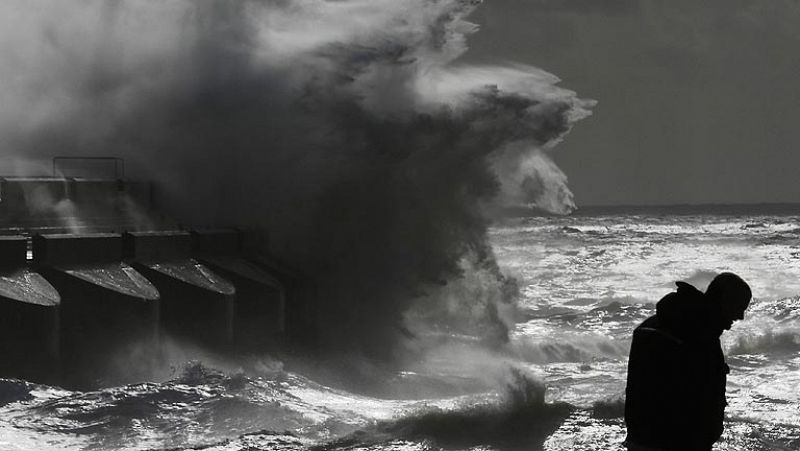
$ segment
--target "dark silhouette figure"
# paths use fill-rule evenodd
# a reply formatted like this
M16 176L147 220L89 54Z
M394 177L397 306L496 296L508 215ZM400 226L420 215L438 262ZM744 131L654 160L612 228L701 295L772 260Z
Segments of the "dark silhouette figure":
M657 312L635 329L630 352L626 393L625 418L628 434L626 443L631 450L654 450L709 451L722 434L725 397L726 376L729 370L721 348L719 338L723 331L729 329L734 321L742 319L751 298L751 289L738 275L723 272L714 278L705 293L684 282L676 282L677 290L667 295L657 303Z

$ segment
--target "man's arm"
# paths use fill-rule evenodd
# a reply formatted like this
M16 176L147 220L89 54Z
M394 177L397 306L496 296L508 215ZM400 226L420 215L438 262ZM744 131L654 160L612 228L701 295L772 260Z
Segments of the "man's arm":
M711 445L718 440L722 433L724 416L726 375L728 371L718 340L709 340L708 342L692 343L686 351L687 366L691 368L684 377L689 399L693 402L694 408L687 413L688 421L692 424L693 441L698 444L698 448L710 449Z
M628 366L628 380L626 390L626 401L625 418L629 435L629 439L641 444L671 449L679 446L686 427L685 418L687 406L686 394L683 390L683 381L680 373L685 370L682 358L683 341L671 334L659 329L642 325L634 331Z

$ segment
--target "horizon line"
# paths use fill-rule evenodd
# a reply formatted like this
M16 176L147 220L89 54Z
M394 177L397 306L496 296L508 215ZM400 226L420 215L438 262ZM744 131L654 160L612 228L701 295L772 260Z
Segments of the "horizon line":
M577 204L576 209L587 208L614 208L625 207L630 208L653 207L696 207L719 206L800 206L800 201L791 202L788 201L784 202L723 202L719 203L711 202L687 203L664 203L642 204L591 204L585 205Z

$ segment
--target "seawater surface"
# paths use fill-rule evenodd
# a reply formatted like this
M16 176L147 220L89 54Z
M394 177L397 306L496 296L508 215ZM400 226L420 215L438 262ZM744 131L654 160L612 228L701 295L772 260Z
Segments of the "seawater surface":
M745 318L722 336L730 368L726 430L717 450L800 450L800 211L754 212L746 209L716 214L676 214L670 210L593 212L563 217L531 217L506 220L490 229L490 238L501 268L519 281L521 293L511 342L492 350L466 340L428 356L429 363L380 376L406 394L417 389L418 396L372 396L320 382L316 375L264 355L239 365L200 359L181 363L164 380L88 391L73 391L16 380L0 380L0 450L122 449L131 450L198 449L226 451L279 450L622 450L625 433L622 417L627 358L632 328L654 312L655 302L674 288L674 281L685 280L703 289L716 272L735 271L751 284L755 297ZM503 361L503 375L478 381L474 374L493 372L481 363ZM460 371L468 360L473 372Z

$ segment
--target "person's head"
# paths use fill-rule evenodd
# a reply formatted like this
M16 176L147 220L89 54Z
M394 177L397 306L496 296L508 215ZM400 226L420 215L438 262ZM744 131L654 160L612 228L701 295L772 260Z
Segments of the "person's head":
M720 313L720 327L725 330L729 330L735 320L743 320L745 311L749 305L752 295L751 289L745 281L735 274L729 272L725 272L716 276L709 285L705 294L718 308Z

